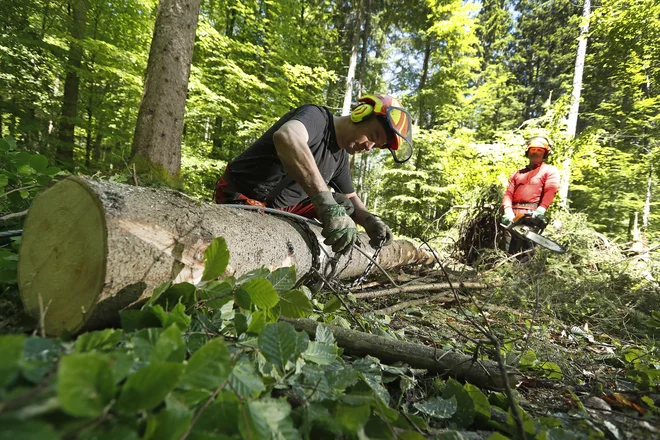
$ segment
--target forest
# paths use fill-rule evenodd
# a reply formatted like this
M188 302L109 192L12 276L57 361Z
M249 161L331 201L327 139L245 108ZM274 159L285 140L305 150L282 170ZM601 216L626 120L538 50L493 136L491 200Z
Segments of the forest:
M660 193L660 1L645 0L2 0L0 19L0 352L0 439L268 439L272 438L609 439L658 438L660 431L660 258ZM264 261L253 267L254 255L267 256L279 237L289 237L289 249L318 251L314 229L300 225L304 233L269 215L245 213L245 224L226 213L226 225L205 225L202 232L218 231L187 260L188 242L172 251L136 221L130 237L121 242L108 225L103 271L85 256L98 250L58 244L54 234L27 233L37 217L61 226L75 225L80 236L111 221L130 199L169 213L129 212L179 229L209 215L214 189L226 166L289 110L310 103L326 106L337 116L349 114L363 94L390 94L398 98L413 118L413 157L404 164L395 163L384 149L351 156L350 167L357 195L394 231L396 249L411 258L388 266L394 250L379 256L383 271L351 252L344 278L318 272L318 257L292 265ZM524 262L501 250L502 196L512 173L526 165L525 140L538 135L551 139L553 154L546 160L559 169L562 184L548 212L547 236L569 249L562 255L539 248ZM133 301L113 314L83 306L81 325L72 326L49 301L49 284L69 286L87 276L101 284L109 272L127 282L110 294L130 296L129 287L147 283ZM102 202L86 205L56 194L77 181ZM143 239L149 268L173 263L156 278L141 277L139 260L124 249L141 249ZM259 237L237 246L236 235L248 231ZM60 259L63 274L39 267ZM67 286L59 294L78 305ZM182 278L188 268L200 276ZM94 220L91 210L106 212ZM166 47L167 38L182 44Z

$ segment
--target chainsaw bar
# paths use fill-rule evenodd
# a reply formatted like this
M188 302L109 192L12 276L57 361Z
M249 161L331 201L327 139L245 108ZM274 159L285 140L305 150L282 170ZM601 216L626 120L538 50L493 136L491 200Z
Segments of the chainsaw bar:
M516 228L514 228L520 235L529 240L535 243L556 253L561 254L567 252L567 248L559 244L558 243L532 231L528 230L521 231Z

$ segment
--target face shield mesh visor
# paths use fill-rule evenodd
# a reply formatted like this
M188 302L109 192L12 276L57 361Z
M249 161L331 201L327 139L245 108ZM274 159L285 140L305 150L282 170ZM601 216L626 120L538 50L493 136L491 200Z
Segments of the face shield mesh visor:
M387 147L390 151L395 162L399 163L403 163L410 159L413 153L412 140L412 128L410 115L402 107L387 107L386 121L389 128L393 134L391 132L392 139L388 139Z

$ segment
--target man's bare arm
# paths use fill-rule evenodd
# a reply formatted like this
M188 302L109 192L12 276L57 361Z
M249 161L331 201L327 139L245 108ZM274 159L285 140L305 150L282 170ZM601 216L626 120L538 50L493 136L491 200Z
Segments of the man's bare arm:
M281 126L279 130L274 133L273 138L274 144L278 155L286 171L303 189L308 196L312 197L322 191L328 191L327 185L323 179L309 147L307 143L309 138L308 132L305 127L300 121L294 120L290 120Z

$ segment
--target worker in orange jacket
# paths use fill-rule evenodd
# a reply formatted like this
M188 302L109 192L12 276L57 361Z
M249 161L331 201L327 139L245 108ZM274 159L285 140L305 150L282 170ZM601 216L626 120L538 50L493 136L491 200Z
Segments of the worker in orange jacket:
M543 161L552 153L551 144L548 138L544 136L535 136L527 140L525 156L530 160L527 166L515 172L509 180L509 184L504 194L502 203L504 210L504 216L502 222L506 224L511 223L516 215L531 213L532 217L539 217L543 219L545 213L552 202L559 188L560 178L557 167L548 164ZM508 252L514 255L527 247L522 240L512 237Z

